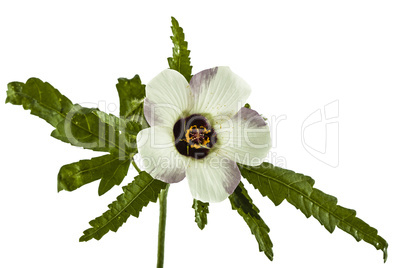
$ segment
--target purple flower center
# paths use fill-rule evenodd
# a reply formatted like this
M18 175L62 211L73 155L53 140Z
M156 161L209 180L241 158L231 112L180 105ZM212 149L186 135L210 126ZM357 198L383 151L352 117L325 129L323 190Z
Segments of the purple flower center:
M173 128L173 131L175 139L175 146L179 153L183 155L192 157L196 159L201 159L207 156L210 150L217 141L217 137L216 133L209 123L207 119L203 116L198 114L194 114L184 118L179 119L175 124Z

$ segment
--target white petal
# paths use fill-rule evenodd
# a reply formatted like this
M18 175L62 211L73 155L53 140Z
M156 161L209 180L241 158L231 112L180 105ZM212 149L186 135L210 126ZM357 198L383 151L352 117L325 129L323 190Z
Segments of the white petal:
M191 91L187 80L178 72L170 69L166 69L159 74L148 83L146 87L146 98L144 102L144 111L145 117L150 125L153 126L160 125L173 127L174 123L181 117L183 111L189 110L192 105Z
M191 161L186 171L186 176L189 184L190 190L194 198L204 202L220 202L227 198L233 192L240 182L241 177L240 172L235 162L232 161L226 158L221 157L213 153L212 152L209 156L201 160L200 159Z
M240 77L231 71L229 67L215 67L217 68L208 69L194 75L190 81L190 85L195 101L193 109L190 111L193 113L209 113L215 121L218 120L218 123L222 121L227 120L236 114L245 103L251 92L250 86Z
M218 140L218 147L217 154L227 157L235 162L247 165L256 166L261 164L266 156L271 146L271 141L269 128L262 117L254 110L243 107L233 118L217 126L216 129Z
M138 150L142 160L142 165L146 171L153 177L168 183L173 183L181 181L185 176L185 164L186 158L178 153L175 147L173 133L172 129L159 126L154 126L140 131L137 136L137 142Z

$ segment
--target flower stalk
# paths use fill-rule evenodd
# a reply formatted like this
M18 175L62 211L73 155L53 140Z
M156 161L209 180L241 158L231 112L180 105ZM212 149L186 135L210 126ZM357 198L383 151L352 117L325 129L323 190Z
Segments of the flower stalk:
M170 184L167 184L167 187L160 192L159 195L160 212L159 219L158 241L157 265L157 268L163 268L164 263L165 233L166 226L167 206L167 196Z

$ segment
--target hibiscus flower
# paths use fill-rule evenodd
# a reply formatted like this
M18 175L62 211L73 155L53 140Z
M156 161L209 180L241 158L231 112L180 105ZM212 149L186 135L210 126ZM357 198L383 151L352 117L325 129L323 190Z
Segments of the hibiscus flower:
M217 67L199 72L193 76L189 83L179 72L169 69L163 71L150 81L146 88L146 97L144 101L144 113L147 121L151 127L143 130L137 135L138 149L142 159L142 165L147 172L156 179L169 183L176 183L181 181L186 177L193 197L204 202L220 202L229 196L239 184L241 176L237 163L254 166L260 165L270 149L270 134L268 126L262 117L254 110L243 107L251 92L250 86L246 82L227 67Z

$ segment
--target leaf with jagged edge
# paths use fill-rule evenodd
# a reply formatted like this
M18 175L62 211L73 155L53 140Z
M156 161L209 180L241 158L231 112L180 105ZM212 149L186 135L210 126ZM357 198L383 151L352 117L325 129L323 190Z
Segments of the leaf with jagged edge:
M108 114L98 110L92 112L104 123L108 125L114 129L118 129L120 134L118 139L124 139L125 145L126 150L132 154L137 151L137 147L136 138L138 134L144 127L140 122L134 121L130 119L121 118L117 117L112 114ZM147 125L145 128L149 126Z
M119 130L112 128L108 125L101 123L99 119L92 112L98 110L91 108L84 108L77 104L73 105L71 101L48 83L44 82L37 78L29 78L26 83L16 82L12 82L8 84L6 103L11 103L15 105L22 105L24 109L31 110L31 114L35 115L43 119L56 128L51 135L58 139L76 146L97 151L111 152L115 152L119 150L121 154L130 153L134 153L137 149L123 146L119 143L125 143L125 135L120 135Z
M153 179L149 174L144 171L141 171L138 176L135 177L134 181L123 188L123 194L119 195L116 201L108 205L109 209L99 217L89 222L92 227L84 231L84 235L80 237L79 241L81 242L93 239L100 240L104 235L110 231L116 232L127 220L130 215L138 217L143 207L147 206L149 202L156 202L159 194L162 189L165 189L167 184L159 180Z
M119 185L127 173L131 157L136 151L136 135L139 130L139 126L133 122L124 122L123 128L111 122L120 124L120 122L115 116L102 113L96 109L84 108L79 105L73 105L71 101L48 83L44 82L37 78L29 78L26 83L16 82L9 83L8 87L6 103L11 103L15 105L22 105L24 109L31 109L31 114L35 115L43 119L56 128L52 133L52 136L68 143L88 149L110 152L113 154L82 161L63 166L60 171L58 177L58 190L65 189L71 191L83 185L98 179L102 178L98 191L99 195L103 194L115 185Z
M143 114L143 104L145 96L145 85L142 84L139 75L135 75L132 79L123 78L119 78L116 87L119 95L120 105L120 117L139 123L143 128L147 128L149 126Z
M254 167L243 165L238 165L243 177L247 179L262 195L267 197L272 200L275 205L278 205L285 199L297 208L301 210L306 217L314 216L328 231L332 233L336 226L351 235L358 241L363 240L372 245L378 250L383 250L384 263L387 258L387 250L388 244L382 237L378 235L378 231L360 219L356 217L356 212L338 205L335 197L328 195L317 189L313 188L314 181L311 177L288 170L277 167L265 162L262 165Z
M182 29L179 25L178 21L173 17L171 18L172 24L171 28L172 30L173 36L170 37L173 43L173 57L168 57L168 63L170 68L179 72L185 77L188 82L191 80L192 75L192 67L190 61L190 50L188 50L188 44L185 40L185 36Z
M143 126L139 123L138 122L127 119L117 117L112 114L108 114L104 112L98 110L94 110L93 112L101 121L101 122L106 124L110 126L114 129L118 129L120 133L127 133L135 137L136 137L139 132L143 129Z
M125 135L118 129L102 121L95 112L99 110L95 108L86 108L76 104L70 111L65 119L58 123L56 129L51 134L51 136L72 145L96 151L100 151L114 153L122 155L126 155L136 152L136 148L133 148L126 145Z
M195 221L200 229L203 230L207 224L207 215L209 212L209 208L208 210L209 204L210 203L205 203L199 200L195 199L193 199L193 203L192 207L195 211Z
M132 79L123 78L119 78L116 87L119 95L120 103L120 116L125 118L129 117L138 106L145 97L145 85L142 84L139 75L135 75Z
M101 179L98 190L98 194L102 195L112 188L115 185L119 185L127 174L130 164L130 158L125 158L121 159L118 155L109 154L87 160L81 160L77 162L62 166L58 175L58 191L64 190L73 191L84 185L92 182Z
M242 182L240 182L238 186L235 190L229 197L232 207L232 209L237 211L243 218L249 227L252 233L255 237L259 245L260 252L264 252L267 257L272 261L273 259L273 245L268 233L270 232L270 229L259 215L259 210L253 203L251 198L248 194Z
M115 185L119 185L127 174L132 157L137 152L136 143L136 136L141 128L136 122L128 122L113 115L105 113L93 108L84 108L76 104L72 111L77 110L60 123L55 131L52 132L52 136L73 145L100 151L107 151L112 154L89 160L85 160L63 166L59 173L58 180L59 187L64 186L69 185L70 189L75 190L77 186L80 187L82 183L88 183L101 178L98 189L98 194L102 195L108 191Z
M29 78L26 83L16 82L12 82L8 84L6 103L11 103L15 105L22 105L25 110L31 110L31 114L35 115L45 120L54 127L56 127L58 123L64 119L73 106L72 102L55 88L48 83L44 82L37 78Z

